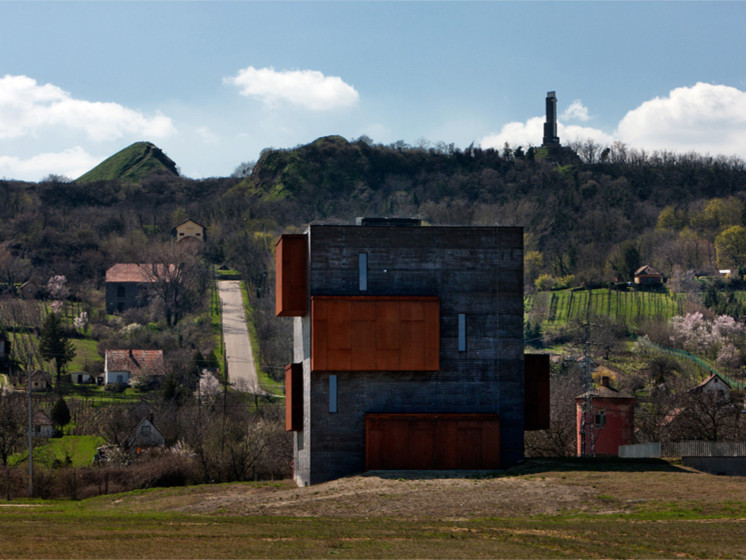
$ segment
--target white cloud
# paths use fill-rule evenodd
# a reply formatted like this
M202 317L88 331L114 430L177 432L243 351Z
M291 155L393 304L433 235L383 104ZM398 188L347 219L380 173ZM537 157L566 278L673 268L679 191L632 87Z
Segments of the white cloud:
M141 136L149 139L166 137L176 131L170 119L159 113L153 116L147 116L137 111L112 102L93 102L71 98L70 94L57 86L50 84L39 85L34 79L21 75L5 75L0 81L0 139L8 139L37 134L51 128L60 128L75 132L83 131L90 140L97 141L114 140L129 135Z
M729 86L698 83L693 86L675 88L665 97L656 97L627 112L613 133L609 134L599 129L583 126L558 123L558 134L563 146L577 140L591 139L602 145L609 145L616 141L624 142L632 148L650 150L663 150L681 153L691 152L732 155L746 159L746 92ZM507 141L513 147L520 146L539 145L543 137L543 127L544 117L533 117L524 122L512 122L504 125L500 131L482 139L481 146L501 149ZM589 110L580 102L575 100L561 116L561 120L587 120Z
M74 179L85 173L100 163L101 158L96 158L87 153L83 148L78 146L61 152L51 153L41 153L26 159L10 156L0 156L0 177L31 181L38 181L51 174L60 175Z
M335 76L324 76L321 72L312 70L288 70L276 71L272 68L256 68L250 66L239 71L236 76L224 78L223 82L239 87L241 95L258 97L266 103L284 101L313 110L325 110L355 106L359 100L359 94L352 86Z
M543 125L546 117L532 117L524 123L518 122L510 122L503 126L500 132L487 136L480 141L481 148L489 148L502 149L506 142L513 148L519 146L540 146L543 138ZM598 143L606 145L612 143L614 139L599 129L574 125L565 125L558 121L558 134L563 145L567 145L575 140L592 139Z
M736 154L746 158L746 92L729 86L698 83L693 86L673 89L667 97L653 99L628 112L620 122L615 134L620 140L635 148L656 149L684 152L692 151L715 154Z
M584 106L580 100L574 100L561 116L560 118L564 120L577 120L584 122L590 120L588 109Z

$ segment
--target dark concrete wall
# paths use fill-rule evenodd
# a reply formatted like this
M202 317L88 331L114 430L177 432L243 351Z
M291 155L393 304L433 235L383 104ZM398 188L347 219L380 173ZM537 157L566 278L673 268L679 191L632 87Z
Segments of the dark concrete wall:
M365 452L365 413L495 413L500 415L502 465L507 466L523 458L524 398L522 302L523 288L522 228L481 227L385 227L310 226L309 295L419 295L440 297L440 372L336 372L338 400L336 413L329 413L329 373L310 373L307 339L310 320L297 318L295 361L304 361L304 433L296 435L296 449L302 437L303 448L295 453L297 481L304 484L324 481L364 470ZM368 253L368 291L359 291L358 254ZM467 351L458 352L458 313L466 313Z

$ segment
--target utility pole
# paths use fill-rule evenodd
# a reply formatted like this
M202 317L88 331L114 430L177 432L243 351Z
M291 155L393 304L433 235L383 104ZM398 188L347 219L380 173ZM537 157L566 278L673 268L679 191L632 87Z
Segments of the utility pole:
M33 482L34 478L33 463L33 439L34 435L33 430L33 410L31 374L31 365L29 360L27 360L26 365L27 382L28 402L28 437L29 481L29 498L33 498Z
M580 436L581 438L581 457L595 457L595 418L593 406L593 382L591 372L590 343L590 304L591 292L589 289L588 294L588 304L586 307L586 320L584 326L583 365L583 373L585 393L581 408Z

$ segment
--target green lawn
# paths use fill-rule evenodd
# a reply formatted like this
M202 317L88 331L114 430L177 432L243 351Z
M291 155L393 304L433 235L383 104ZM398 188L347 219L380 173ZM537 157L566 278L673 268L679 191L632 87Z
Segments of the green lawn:
M76 371L84 371L86 364L99 364L102 371L103 369L103 360L99 355L97 350L98 344L95 340L89 339L71 339L76 349L76 356L68 366L67 370L71 372Z
M683 508L652 514L630 514L592 515L575 512L556 516L496 517L472 519L402 519L395 517L373 517L360 519L319 517L225 516L153 512L136 514L113 510L97 511L84 503L38 503L23 507L0 507L0 524L3 528L3 558L398 558L744 558L744 511L712 514Z
M50 468L58 464L66 464L69 458L73 467L84 467L92 465L96 449L107 442L101 436L65 436L61 438L51 438L44 444L34 448L34 463ZM16 464L25 463L27 452L22 452L11 457L11 463Z

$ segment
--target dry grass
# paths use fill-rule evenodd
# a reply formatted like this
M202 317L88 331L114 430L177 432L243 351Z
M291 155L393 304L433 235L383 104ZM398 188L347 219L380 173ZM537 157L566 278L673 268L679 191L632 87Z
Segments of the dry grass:
M307 488L296 488L288 482L257 484L233 484L141 491L78 502L59 502L0 506L0 529L3 535L0 558L39 557L74 558L297 558L301 557L390 558L418 557L437 558L619 558L746 558L746 477L716 477L664 462L643 463L533 462L507 473L371 473Z

